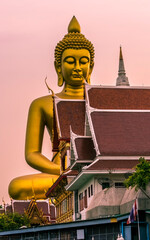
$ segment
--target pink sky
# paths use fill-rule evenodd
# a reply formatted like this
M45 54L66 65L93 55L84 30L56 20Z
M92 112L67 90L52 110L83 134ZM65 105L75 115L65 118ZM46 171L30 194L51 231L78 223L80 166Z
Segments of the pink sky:
M0 205L4 196L5 202L9 202L8 189L8 184L15 177L37 172L26 164L24 156L24 147L26 126L28 110L30 104L32 100L41 96L49 94L43 81L47 74L49 86L56 92L61 91L57 86L57 77L53 66L54 56L54 49L58 41L62 39L67 32L68 24L74 14L80 23L82 33L95 45L95 65L91 79L93 84L114 85L117 77L119 48L122 44L126 73L129 79L130 85L145 86L149 86L150 82L149 78L150 74L150 0L78 0L74 1L66 0L59 0L55 1L45 0L0 0L0 68L1 90L1 119L0 130L1 136L0 141L1 157L0 180ZM44 144L43 151L46 156L51 156L51 149L48 137L46 134Z

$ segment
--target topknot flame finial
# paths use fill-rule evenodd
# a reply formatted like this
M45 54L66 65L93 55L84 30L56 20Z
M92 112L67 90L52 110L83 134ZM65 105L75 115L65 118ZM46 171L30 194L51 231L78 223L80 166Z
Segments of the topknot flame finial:
M70 22L68 28L68 33L72 32L76 32L80 33L81 31L80 25L78 21L74 15Z

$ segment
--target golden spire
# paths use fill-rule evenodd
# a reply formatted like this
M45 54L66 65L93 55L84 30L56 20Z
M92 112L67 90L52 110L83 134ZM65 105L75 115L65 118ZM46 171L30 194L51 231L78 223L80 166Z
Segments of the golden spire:
M78 21L74 15L70 22L68 28L68 33L72 32L76 32L80 33L81 31L80 25Z
M122 52L122 48L120 45L120 49L119 60L119 67L118 74L121 75L125 75L125 70L123 56Z
M119 59L122 60L123 60L122 49L121 44L120 47L120 55Z

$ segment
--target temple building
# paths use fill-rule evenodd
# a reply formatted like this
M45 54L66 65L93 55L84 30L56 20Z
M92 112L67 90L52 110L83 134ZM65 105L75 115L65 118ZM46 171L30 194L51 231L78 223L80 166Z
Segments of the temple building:
M46 224L53 224L56 222L55 213L55 208L53 204L51 203L50 203L49 199L44 200L35 200L34 198L31 200L11 200L11 205L5 205L4 207L4 211L6 214L11 213L18 213L22 215L23 214L27 215L27 216L30 220L30 222L32 226L36 226Z
M77 176L71 183L66 186L66 189L70 191L78 192L78 208L76 212L80 213L80 219L88 219L111 215L126 214L129 212L132 207L132 203L138 194L139 204L143 204L143 209L141 205L141 210L144 210L146 204L149 210L149 201L146 196L144 197L142 193L137 192L133 189L125 189L123 182L134 171L133 167L137 165L141 156L149 160L150 129L149 127L150 113L149 108L150 92L150 88L132 88L125 87L121 88L111 87L92 86L86 85L86 97L85 136L80 136L72 132L71 133L71 164L70 168L79 172ZM125 95L129 97L126 100L124 97ZM107 99L106 102L102 100Z
M65 186L69 183L69 179L73 179L77 174L79 172L75 171L69 170L68 171L63 173L57 180L54 184L48 191L46 194L46 196L50 196L52 201L54 201L54 204L56 208L56 223L71 222L74 220L73 213L74 215L74 199L73 192L71 191L66 191Z
M137 222L127 225L127 220L136 197L138 201L140 232L141 239L149 239L150 207L150 199L140 190L137 191L133 188L125 189L124 181L135 171L135 167L139 162L139 158L143 157L150 162L150 153L149 149L150 143L150 87L131 87L126 76L122 51L120 46L119 66L118 75L115 86L90 85L85 83L84 99L62 99L57 96L53 96L53 130L52 147L55 154L53 158L53 162L58 153L61 160L61 174L47 192L46 197L50 199L53 215L53 217L48 209L40 215L40 213L37 200L37 208L34 201L29 201L26 210L27 214L38 217L42 223L43 217L48 218L51 225L38 227L32 231L32 229L17 230L14 232L0 234L0 238L7 235L12 236L21 236L17 239L24 239L24 236L33 238L33 232L36 239L80 239L96 240L94 239L117 240L118 233L122 233L124 239L129 240L138 239L138 226ZM145 191L150 195L150 184ZM18 201L17 207L21 206L21 201ZM15 199L13 203L13 208L15 208Z
M124 181L135 172L135 167L139 162L141 156L150 162L150 87L131 87L126 75L125 66L121 47L120 46L118 75L116 81L116 86L90 85L90 80L93 69L95 52L93 44L82 34L78 20L73 16L68 27L68 32L56 45L54 62L58 80L58 86L63 88L61 92L55 94L47 85L52 94L35 99L30 106L27 123L25 153L25 159L30 166L41 173L15 177L9 184L9 194L12 199L10 206L6 206L0 211L9 212L17 212L21 214L25 213L31 221L32 228L24 228L0 233L0 239L23 240L32 239L45 240L49 239L54 240L59 239L76 240L114 240L118 239L137 240L139 234L142 240L149 240L150 206L150 183L147 187L146 192L133 188L125 189ZM53 156L51 162L42 152L42 147L44 132L46 127L52 143ZM127 221L135 199L138 203L138 225L135 220L131 225ZM124 238L117 238L118 234Z
M130 87L128 79L125 74L124 65L121 47L120 49L119 70L116 87L102 86L97 86L85 84L85 100L64 100L54 97L54 109L55 117L53 146L61 151L62 170L62 174L58 180L49 190L46 196L52 198L56 196L56 192L63 186L63 194L56 198L56 209L58 222L68 222L72 220L77 221L104 218L110 218L114 225L119 226L126 237L133 234L126 224L127 219L135 199L138 198L140 219L143 224L143 234L148 235L147 231L149 218L150 200L139 190L137 193L134 189L126 189L123 182L135 171L134 168L139 162L140 156L150 161L149 151L150 141L150 130L149 126L150 118L150 87ZM62 202L66 202L65 213L60 210ZM67 200L69 195L73 197L72 205L69 209L69 200ZM70 208L72 213L71 218L68 219ZM122 219L119 223L118 217ZM71 175L72 172L76 173Z

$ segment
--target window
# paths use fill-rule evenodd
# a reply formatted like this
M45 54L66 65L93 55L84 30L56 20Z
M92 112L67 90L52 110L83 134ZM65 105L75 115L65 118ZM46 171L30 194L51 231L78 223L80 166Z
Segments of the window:
M34 237L25 237L25 240L34 240Z
M67 199L64 199L61 204L61 215L67 212Z
M80 210L81 212L84 208L84 203L83 192L79 194L79 202Z
M110 187L110 183L108 182L103 182L102 185L102 189L109 188Z
M91 197L93 194L93 185L91 185Z
M40 240L44 240L48 239L48 232L39 232L39 238ZM35 238L34 237L34 239L35 239Z
M115 188L125 188L125 186L123 182L115 182Z
M83 193L83 192L79 194L79 203L80 211L84 210L84 208L87 208L87 188L84 192L84 196Z
M84 195L84 208L87 208L87 190L85 190Z
M109 224L109 223L107 224L103 224L95 226L89 226L87 229L87 233L88 239L92 239L92 238L96 240L100 239L103 240L116 240L118 235L118 232L120 232L119 223L113 223ZM127 238L125 239L130 239L128 238ZM146 239L145 237L144 239Z
M56 217L58 218L60 215L60 205L57 205L56 208Z
M89 199L91 195L90 188L91 187L88 187L88 195Z
M69 211L73 209L73 198L72 200L73 196L72 194L70 195L69 196L69 200L68 198L69 204L68 203L69 206Z

